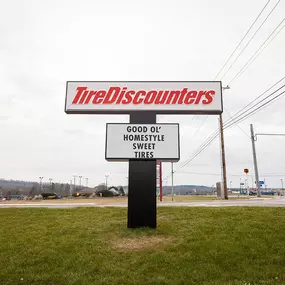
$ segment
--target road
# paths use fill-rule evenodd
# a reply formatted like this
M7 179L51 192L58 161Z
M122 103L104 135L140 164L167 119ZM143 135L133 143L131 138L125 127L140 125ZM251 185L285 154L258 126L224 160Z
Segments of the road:
M285 207L285 197L277 197L272 199L264 198L251 198L248 200L232 200L224 201L226 200L206 201L202 201L180 202L158 202L159 207L169 206L173 206L177 207L181 206L188 207L222 207L245 206L273 207ZM21 204L14 204L10 203L0 202L0 209L3 208L64 208L87 207L127 207L127 202L117 203L102 204L98 203L42 203L32 202Z

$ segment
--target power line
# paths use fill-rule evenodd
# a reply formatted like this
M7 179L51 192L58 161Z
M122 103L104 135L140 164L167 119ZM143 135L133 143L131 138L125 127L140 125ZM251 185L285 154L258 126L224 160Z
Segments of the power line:
M218 73L215 77L214 80L217 78L229 61L232 57L236 51L240 46L244 40L255 24L260 17L263 12L270 2L272 0L268 0L267 2L262 9L243 37L230 56L222 67ZM250 40L246 46L239 55L238 58L252 40L256 34L267 20L279 3L281 1L279 0L276 5L275 5L261 25ZM208 116L206 116L201 125L196 131L193 137L194 138L200 130L208 118ZM231 66L232 67L234 63L236 63L237 58ZM243 130L241 131L245 133Z
M216 131L193 153L191 157L184 162L175 172L179 171L192 161L194 159L202 152L210 146L214 140L218 137L220 131ZM255 109L250 112L251 113L246 114L240 118L236 121L237 118L235 118L231 121L232 120L229 120L228 125L223 128L226 129L238 123L242 120L244 120L253 115L275 100L281 96L285 93L285 91L284 91L282 92ZM264 99L259 102L258 104L259 104L270 96L271 96L277 92L280 88L278 90L273 92L268 96ZM240 117L243 113L239 115ZM248 111L253 108L250 108ZM253 107L256 106L255 104ZM280 87L283 88L283 87L284 86Z
M196 134L199 130L200 128L201 130L201 125L200 127L196 132ZM205 122L208 116L206 116L206 118L203 123ZM182 162L183 165L185 162ZM178 163L178 165L179 165L179 164Z
M216 76L214 80L216 79L227 64L234 54L244 40L263 12L271 0L269 0L264 6L261 11L256 18L243 37L230 56L220 70ZM213 134L213 136L206 140L206 142L199 147L195 154L195 156L194 158L202 151L210 145L219 133L219 130L218 132ZM280 0L278 2L270 12L269 14L258 29L256 33L254 35L250 40L246 47L244 48L242 52L243 52L258 31L266 21L276 7L280 1ZM206 120L207 120L208 116L206 116L202 124L197 130L194 135L194 138L196 135L202 127ZM177 171L182 168L189 163L192 159L190 157L190 161L186 160L188 161L184 162ZM240 52L239 57L241 54ZM233 65L232 63L231 67ZM243 130L242 131L245 133Z
M258 112L265 108L267 105L271 103L278 98L280 98L280 97L285 95L285 91L282 92L271 99L254 110L248 114L244 116L237 121L236 121L229 125L225 127L225 129L231 127L231 126L240 122L244 120Z
M257 21L267 6L271 0L268 0L267 2L253 22L243 37L238 44L229 57L220 70L215 77L214 80L216 80L227 64L235 53L242 43Z
M218 132L218 134L212 137L211 138L211 139L206 141L201 148L201 145L188 160L181 166L175 171L173 172L175 173L179 171L183 168L193 160L202 152L209 147L219 134Z
M198 149L194 152L194 153L200 150L200 148L203 148L208 142L208 140L209 142L214 135L215 137L216 131L213 133L212 134ZM186 160L182 165L181 167L185 166L183 165L186 164L188 163L188 160ZM192 157L188 158L191 159L191 158Z
M244 132L245 136L249 138L250 140L250 136L238 125L237 126L242 132L243 134ZM225 107L224 109L229 116L231 120L234 120L232 116L230 114L226 109Z
M194 135L194 138L195 136L202 127L206 121L209 116L206 116L200 127L198 128ZM216 132L219 134L219 130L217 131L215 131L212 135L215 135ZM207 142L206 140L205 144ZM226 87L225 90L227 89ZM211 136L208 138L209 139ZM224 90L223 92L225 92Z
M281 25L285 20L285 18L282 19L282 20L273 31L262 44L249 59L243 66L235 76L230 80L229 85L234 83L237 79L254 61L262 52L277 36L280 32L284 29L285 25L278 31L276 35L274 35L272 39L266 44L266 43L270 38L276 31Z
M255 136L259 135L264 136L285 136L284 132L283 134L281 133L277 134L279 133L277 133L256 133Z
M187 171L178 172L181 174L186 174L201 175L216 176L220 176L220 173L209 173L195 172ZM285 174L273 174L262 173L260 174L261 176L272 177L285 176ZM227 174L227 176L231 176L232 177L234 176L239 177L244 176L244 173L239 173L241 174Z
M284 83L284 85L280 87L276 90L274 91L254 105L243 112L241 113L237 116L231 121L228 122L223 126L227 127L228 125L238 121L242 118L251 114L257 110L261 108L261 107L266 105L276 98L278 98L280 95L280 94L275 97L271 99L265 103L253 110L252 112L248 113L247 112L254 108L255 107L260 104L267 99L282 89L285 85ZM244 113L246 115L242 116ZM282 96L283 93L281 93Z
M215 138L219 135L219 131L212 135L213 137L210 136L196 151L193 158L190 157L187 161L183 163L181 167L177 170L175 172L184 167L212 143ZM228 59L222 68L216 76L215 79L217 78L235 52L241 44L260 16L263 12L269 3L271 1L269 0L265 5L257 17L244 36L238 45ZM237 60L253 39L257 33L265 23L277 6L279 4L280 0L275 4L273 8L262 23L243 49L234 62L230 67L230 69ZM204 118L204 120L200 127L197 130L194 135L194 138L196 135L202 127L206 120L207 120L208 116ZM247 136L248 136L243 130L239 127L243 133ZM229 115L232 121L233 118L229 113ZM225 75L228 71L224 74L223 78Z
M197 134L203 126L205 122L206 121L208 116L206 116L203 121L199 128L197 129L192 138L193 140Z
M240 117L241 118L233 118L235 119L231 121L224 125L224 129L226 129L236 124L241 122L265 108L267 105L273 103L273 101L282 96L285 92L284 90L283 92L282 92L264 103L245 115ZM254 106L258 105L259 104L270 96L271 96L285 86L284 84L282 87L277 90L273 92L264 99L255 105ZM248 110L247 110L248 112L251 108Z
M235 117L236 116L243 111L243 110L251 105L257 100L265 94L272 89L281 82L285 79L285 76L282 78L274 84L260 95L259 96L255 98L249 103L244 107L234 114L232 117ZM226 124L229 120L228 120L224 123Z
M242 112L234 118L231 120L230 120L224 124L224 127L240 118L241 116L249 111L267 99L282 89L285 85L285 84L283 85L268 95L264 98L262 99L258 102L254 104L254 105L247 109ZM254 101L256 101L255 99ZM245 109L244 107L243 109Z
M214 80L216 80L219 75L227 64L232 57L236 51L240 46L257 21L267 6L270 2L272 0L268 0L266 4L264 6L247 31L241 40L232 53L227 60L218 73L215 77ZM208 116L206 116L203 122L199 128L198 128L193 137L193 139L200 130L208 118ZM277 3L270 13L267 17L266 19L268 18L273 11L277 5ZM280 0L278 2L279 4ZM265 19L264 23L266 21ZM263 22L262 26L264 24ZM259 30L261 28L260 26Z
M231 65L229 67L222 77L221 80L225 77L225 76L230 70L235 63L240 57L245 50L252 41L256 35L268 19L269 17L273 12L276 8L278 4L279 4L281 0L279 0L275 5L267 16L263 21L256 31L249 40L248 42L238 55ZM267 6L268 2L266 5Z

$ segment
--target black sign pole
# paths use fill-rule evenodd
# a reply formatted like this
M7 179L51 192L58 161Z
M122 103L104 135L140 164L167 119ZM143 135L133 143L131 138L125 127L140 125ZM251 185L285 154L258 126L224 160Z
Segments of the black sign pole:
M136 228L145 227L156 228L156 160L139 160L129 159L129 170L128 203L128 228ZM156 113L147 111L130 112L130 124L156 124Z

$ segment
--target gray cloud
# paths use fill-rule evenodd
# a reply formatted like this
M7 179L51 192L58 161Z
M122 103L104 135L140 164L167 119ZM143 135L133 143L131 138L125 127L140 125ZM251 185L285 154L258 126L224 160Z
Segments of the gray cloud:
M1 89L0 102L1 154L0 167L2 171L1 177L34 180L39 176L51 177L56 181L68 182L74 173L90 177L91 185L104 181L104 174L109 173L110 184L126 184L128 163L107 163L104 158L105 136L105 123L110 122L128 122L128 116L95 116L65 115L64 110L65 80L212 80L264 4L259 1L208 1L146 1L138 3L133 1L80 1L58 1L14 0L5 3L0 12L0 62ZM285 40L283 31L224 95L224 107L233 115L284 75L284 54ZM181 162L174 165L176 169L192 154L218 126L217 116L211 116L203 123L205 116L158 116L158 122L179 122L181 129ZM220 164L219 143L217 139L213 144L179 173L175 174L175 184L201 184L212 185L219 180ZM236 126L225 132L226 150L229 178L237 188L244 167L250 168L250 175L253 167L250 139ZM257 141L257 148L260 172L266 174L283 172L285 164L284 139L265 137ZM284 97L239 125L249 136L249 124L253 122L256 131L285 132ZM280 21L285 4L281 2L273 15L223 81L225 86ZM280 176L267 176L269 186L280 186ZM170 172L170 163L164 163L164 176ZM230 118L225 111L224 120Z
M8 116L2 115L4 116L0 115L0 121L4 121L9 120L10 116Z

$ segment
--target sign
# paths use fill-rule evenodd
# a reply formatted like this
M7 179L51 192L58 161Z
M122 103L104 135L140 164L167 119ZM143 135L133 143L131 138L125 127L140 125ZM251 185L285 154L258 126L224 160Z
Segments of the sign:
M259 185L261 188L264 184L264 181L259 181ZM255 183L256 185L256 180Z
M171 82L157 81L118 81L68 81L66 85L66 89L65 112L69 114L128 114L135 111L151 111L157 114L219 114L223 112L222 101L221 81L175 81Z
M244 173L248 174L249 172L249 170L248 169L244 169Z
M142 160L146 160L173 161L179 161L180 157L179 134L179 124L119 124L107 124L106 137L105 159L111 161L123 161L131 159Z

